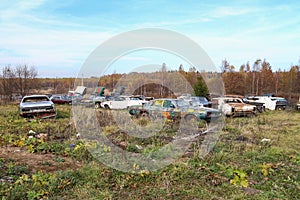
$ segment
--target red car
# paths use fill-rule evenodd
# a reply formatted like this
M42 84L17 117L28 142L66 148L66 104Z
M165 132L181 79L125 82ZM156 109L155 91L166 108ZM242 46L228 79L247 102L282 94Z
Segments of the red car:
M58 104L72 104L72 98L66 95L55 95L50 98L50 99L53 103Z

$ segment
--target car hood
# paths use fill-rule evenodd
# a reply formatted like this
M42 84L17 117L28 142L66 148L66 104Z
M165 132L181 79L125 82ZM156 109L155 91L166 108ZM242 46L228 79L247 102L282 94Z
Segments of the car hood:
M49 101L43 101L39 102L24 102L20 104L20 107L30 107L45 106L52 106L54 105L53 102Z
M222 112L216 109L205 107L201 107L193 108L195 107L191 107L185 110L185 111L189 112L202 113L210 112L213 113L220 113Z
M205 107L201 107L197 109L200 110L211 112L222 112L216 109Z

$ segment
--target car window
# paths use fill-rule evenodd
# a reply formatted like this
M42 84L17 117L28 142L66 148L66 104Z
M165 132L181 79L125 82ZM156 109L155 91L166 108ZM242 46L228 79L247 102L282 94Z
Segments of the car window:
M178 107L188 107L189 105L186 101L182 100L176 100L175 102Z
M27 98L26 98L22 101L25 102L37 102L44 101L48 101L50 100L46 97L29 97Z
M206 97L199 97L199 100L205 102L209 101L207 100Z
M123 97L118 97L114 100L117 101L124 101L127 100Z
M163 100L158 100L154 101L155 102L151 105L155 106L160 107L163 105Z
M171 106L171 101L167 100L165 100L163 104L163 107L168 108L172 107ZM173 106L174 108L174 105Z
M224 101L227 103L236 103L238 102L234 99L228 99Z
M191 106L200 106L202 104L200 102L196 101L191 101L189 102Z
M248 100L259 100L259 98L255 97L247 97Z

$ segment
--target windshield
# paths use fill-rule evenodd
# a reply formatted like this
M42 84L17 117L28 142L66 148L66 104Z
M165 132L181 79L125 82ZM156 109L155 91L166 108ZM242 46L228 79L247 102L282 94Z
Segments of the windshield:
M209 101L207 100L206 97L199 97L199 100L205 102Z
M177 107L181 108L182 107L188 107L189 105L186 101L182 100L175 100L174 102L177 106Z
M203 105L198 101L190 101L190 105L196 107Z
M42 97L30 97L24 98L23 102L36 102L45 101L49 101L49 99L45 96L46 97L40 96Z

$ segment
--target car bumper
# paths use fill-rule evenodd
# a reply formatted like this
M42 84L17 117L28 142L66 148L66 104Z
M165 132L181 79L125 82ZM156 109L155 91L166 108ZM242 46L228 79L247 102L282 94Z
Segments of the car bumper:
M56 117L57 114L55 110L52 110L48 111L32 111L20 112L20 116L25 117L37 117L42 119L45 118L51 118Z

